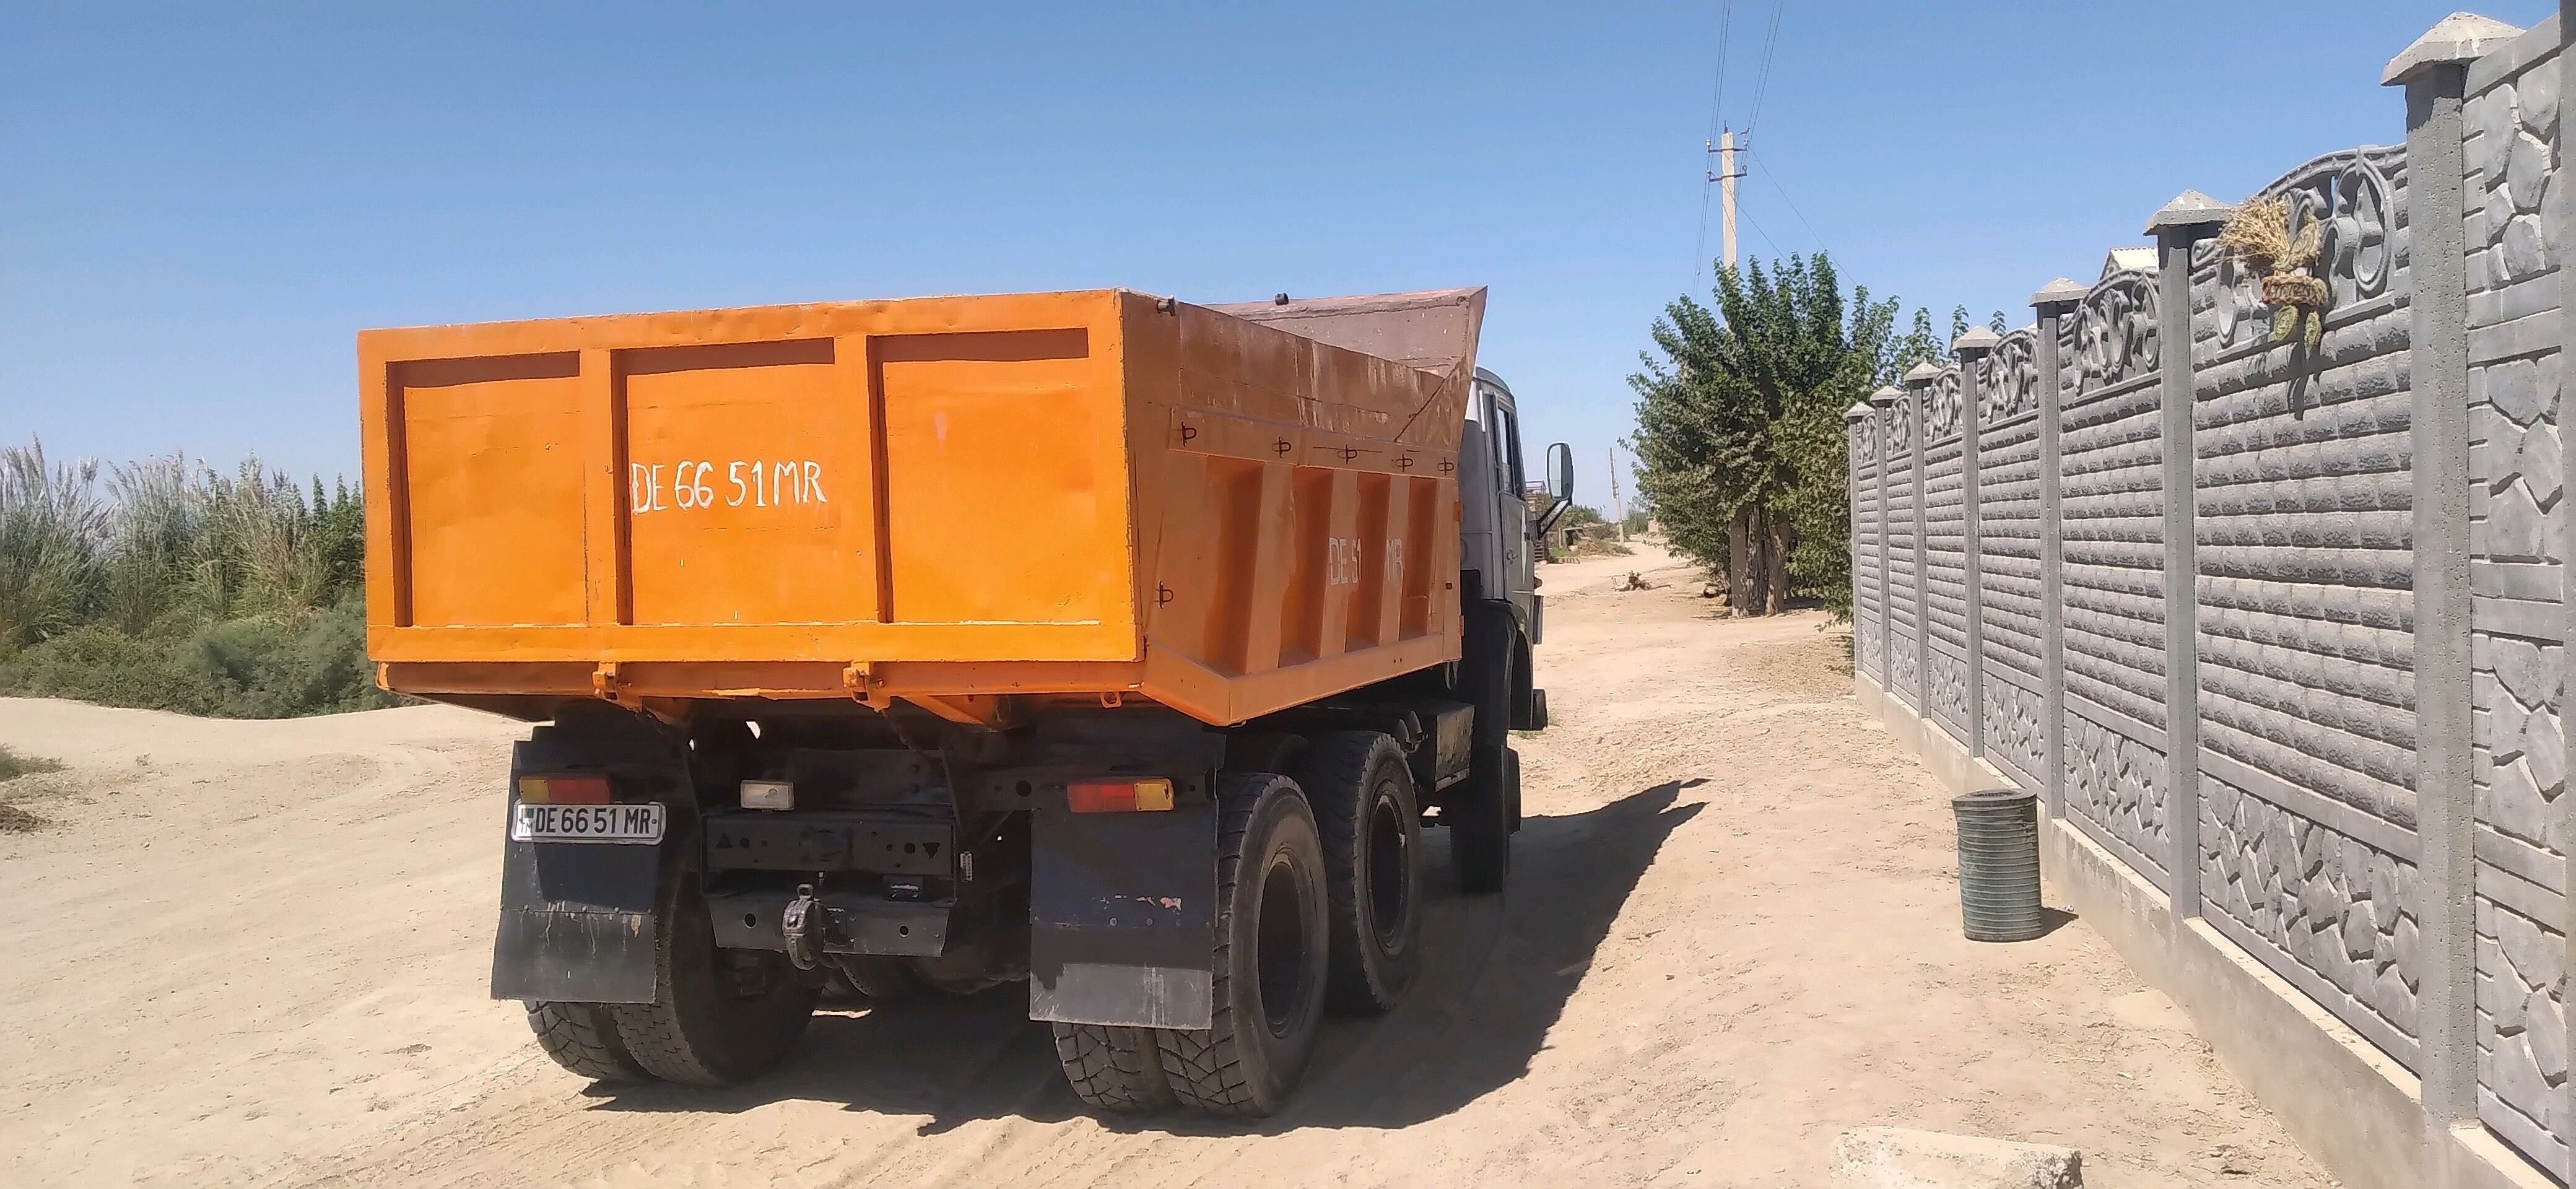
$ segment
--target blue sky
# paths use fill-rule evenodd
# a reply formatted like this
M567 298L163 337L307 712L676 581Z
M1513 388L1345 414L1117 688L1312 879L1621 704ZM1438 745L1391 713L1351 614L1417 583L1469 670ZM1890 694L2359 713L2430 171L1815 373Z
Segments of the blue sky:
M257 454L296 473L356 470L353 334L362 327L915 294L1126 286L1202 302L1480 284L1492 286L1483 358L1521 394L1529 446L1569 439L1584 467L1581 499L1604 502L1603 453L1630 426L1629 374L1656 311L1693 282L1721 4L881 5L690 7L523 5L10 6L0 13L0 441L40 434L57 455ZM2403 139L2403 105L2378 70L2452 3L1919 4L1789 0L1783 11L1742 192L1748 255L1832 250L1848 279L1944 314L1954 303L2025 319L2027 294L2057 275L2085 278L2165 200L2186 187L2233 199L2326 150ZM1723 120L1740 127L1750 115L1771 3L1735 2ZM2546 0L2511 0L2480 11L2525 26L2555 10Z

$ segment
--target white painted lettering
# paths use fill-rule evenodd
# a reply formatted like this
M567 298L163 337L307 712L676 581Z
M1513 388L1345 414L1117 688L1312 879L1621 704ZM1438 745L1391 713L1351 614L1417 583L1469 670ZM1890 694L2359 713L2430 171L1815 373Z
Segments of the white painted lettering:
M765 508L828 503L822 463L815 460L711 460L683 459L667 464L629 463L628 508L635 515L670 509L705 510L720 506ZM720 465L727 490L720 498L716 475ZM670 471L667 495L664 486L664 471Z

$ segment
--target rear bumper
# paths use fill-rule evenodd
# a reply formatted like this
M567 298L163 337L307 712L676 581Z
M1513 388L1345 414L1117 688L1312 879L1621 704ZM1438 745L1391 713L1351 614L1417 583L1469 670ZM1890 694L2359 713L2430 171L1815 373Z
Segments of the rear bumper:
M871 893L827 891L816 896L825 913L819 952L837 954L936 957L946 950L953 904L948 901L897 902ZM781 921L794 892L774 889L757 889L708 894L705 901L718 947L784 952L787 948Z

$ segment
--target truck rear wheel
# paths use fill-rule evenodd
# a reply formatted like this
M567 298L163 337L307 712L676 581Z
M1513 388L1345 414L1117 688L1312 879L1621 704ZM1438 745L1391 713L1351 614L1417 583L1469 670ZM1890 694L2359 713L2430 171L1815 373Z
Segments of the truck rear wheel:
M620 1039L606 1006L592 1003L533 1002L526 1009L527 1020L543 1052L573 1074L604 1082L632 1082L648 1080L652 1076L635 1061Z
M1518 631L1508 605L1480 600L1465 608L1461 670L1462 694L1475 706L1470 751L1470 775L1454 789L1442 809L1442 820L1449 828L1452 863L1460 889L1471 894L1499 892L1508 883L1514 798L1509 737L1514 677L1512 671Z
M1321 843L1311 811L1294 781L1274 773L1226 775L1220 783L1217 907L1212 1029L1158 1031L1161 1064L1176 1098L1184 1105L1213 1113L1259 1117L1282 1109L1302 1074L1320 1024L1329 958L1326 883Z
M1053 1023L1053 1039L1066 1080L1079 1100L1098 1110L1122 1113L1146 1113L1170 1108L1176 1100L1163 1070L1158 1041L1153 1029Z
M656 915L655 1000L648 1004L612 1004L608 1009L627 1051L644 1070L664 1080L693 1085L726 1085L754 1078L779 1064L809 1022L821 988L801 977L781 953L717 948L702 896L697 865L693 859L670 886Z
M1317 736L1298 777L1320 832L1330 912L1328 1002L1339 1011L1379 1015L1397 1006L1419 969L1421 869L1419 816L1412 778L1402 750L1392 737L1378 732L1350 731Z

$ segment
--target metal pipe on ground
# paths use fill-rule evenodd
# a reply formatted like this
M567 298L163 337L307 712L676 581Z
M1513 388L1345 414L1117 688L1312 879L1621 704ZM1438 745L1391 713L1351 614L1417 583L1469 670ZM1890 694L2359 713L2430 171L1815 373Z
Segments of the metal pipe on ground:
M2035 794L2011 787L1973 791L1952 799L1957 828L1958 867L1965 936L1971 940L2005 942L2035 939L2045 931L2042 909Z

